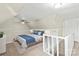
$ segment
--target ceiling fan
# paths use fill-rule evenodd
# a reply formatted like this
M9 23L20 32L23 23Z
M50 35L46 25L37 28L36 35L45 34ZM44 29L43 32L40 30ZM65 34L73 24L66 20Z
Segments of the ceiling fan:
M22 24L27 23L29 23L29 21L28 21L23 17L21 17L17 14L19 13L16 13L12 7L8 5L6 5L6 6L11 13L14 17L19 19Z

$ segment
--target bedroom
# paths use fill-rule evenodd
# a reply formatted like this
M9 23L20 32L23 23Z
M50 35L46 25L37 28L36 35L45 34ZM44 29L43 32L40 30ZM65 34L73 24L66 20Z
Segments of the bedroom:
M1 48L2 49L1 52L4 50L5 52L0 54L3 56L20 56L18 55L27 56L50 56L47 53L43 52L43 42L39 42L38 44L34 44L34 45L29 47L25 49L24 47L26 43L24 45L24 42L22 46L21 42L23 41L19 42L21 43L17 42L19 43L15 42L15 41L18 35L32 34L33 30L35 30L39 32L43 32L43 31L47 34L51 35L51 34L53 35L64 36L68 35L72 33L74 33L74 35L75 47L73 53L71 54L76 56L79 55L78 48L79 50L78 42L79 42L78 38L79 40L78 34L79 36L78 32L79 32L78 28L79 26L78 22L79 16L78 17L79 7L78 9L79 4L77 2L76 4L74 3L66 5L65 5L61 3L59 4L63 7L58 8L60 7L54 7L54 6L50 4L40 3L18 3L20 4L16 3L2 3L4 4L0 4L0 31L4 33L4 39L5 39L2 43L2 40L0 43L2 44L3 42L5 46L2 45ZM43 34L42 36L42 41L43 39ZM20 43L21 45L21 46L19 45ZM1 39L3 39L2 37ZM63 5L65 6L62 6Z

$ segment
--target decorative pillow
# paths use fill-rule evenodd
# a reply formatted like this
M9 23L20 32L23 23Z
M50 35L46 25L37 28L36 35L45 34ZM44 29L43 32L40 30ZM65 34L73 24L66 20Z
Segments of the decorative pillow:
M41 35L42 36L44 32L45 31L34 31L33 34L37 35Z
M44 31L41 31L39 32L41 36L42 35L44 34Z
M38 32L36 31L34 31L33 34L38 35Z
M38 35L41 35L41 32L38 32Z

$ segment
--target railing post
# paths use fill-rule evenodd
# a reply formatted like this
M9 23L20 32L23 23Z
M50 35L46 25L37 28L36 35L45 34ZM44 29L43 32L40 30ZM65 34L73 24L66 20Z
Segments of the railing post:
M68 36L64 38L65 43L64 43L65 55L66 56L68 56Z
M57 56L59 56L59 40L57 35L56 39L57 47Z
M45 35L43 35L43 49L44 53L46 48L45 47Z
M52 39L51 43L52 41L52 55L53 57L55 53L54 52L55 48L54 50L54 45L55 41L54 43L54 37L53 36L51 37Z

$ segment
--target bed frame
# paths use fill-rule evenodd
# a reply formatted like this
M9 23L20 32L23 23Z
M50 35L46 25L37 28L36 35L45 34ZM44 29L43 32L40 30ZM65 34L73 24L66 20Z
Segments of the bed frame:
M63 39L64 41L64 56L71 56L72 54L72 50L74 45L73 34L71 34L67 36L63 37L59 36L56 36L45 34L43 36L43 51L49 55L54 56L55 56L55 49L57 52L56 53L58 57L60 52L59 49L59 41L60 43L59 39ZM56 46L56 50L55 48ZM56 43L55 44L55 42L56 42Z

